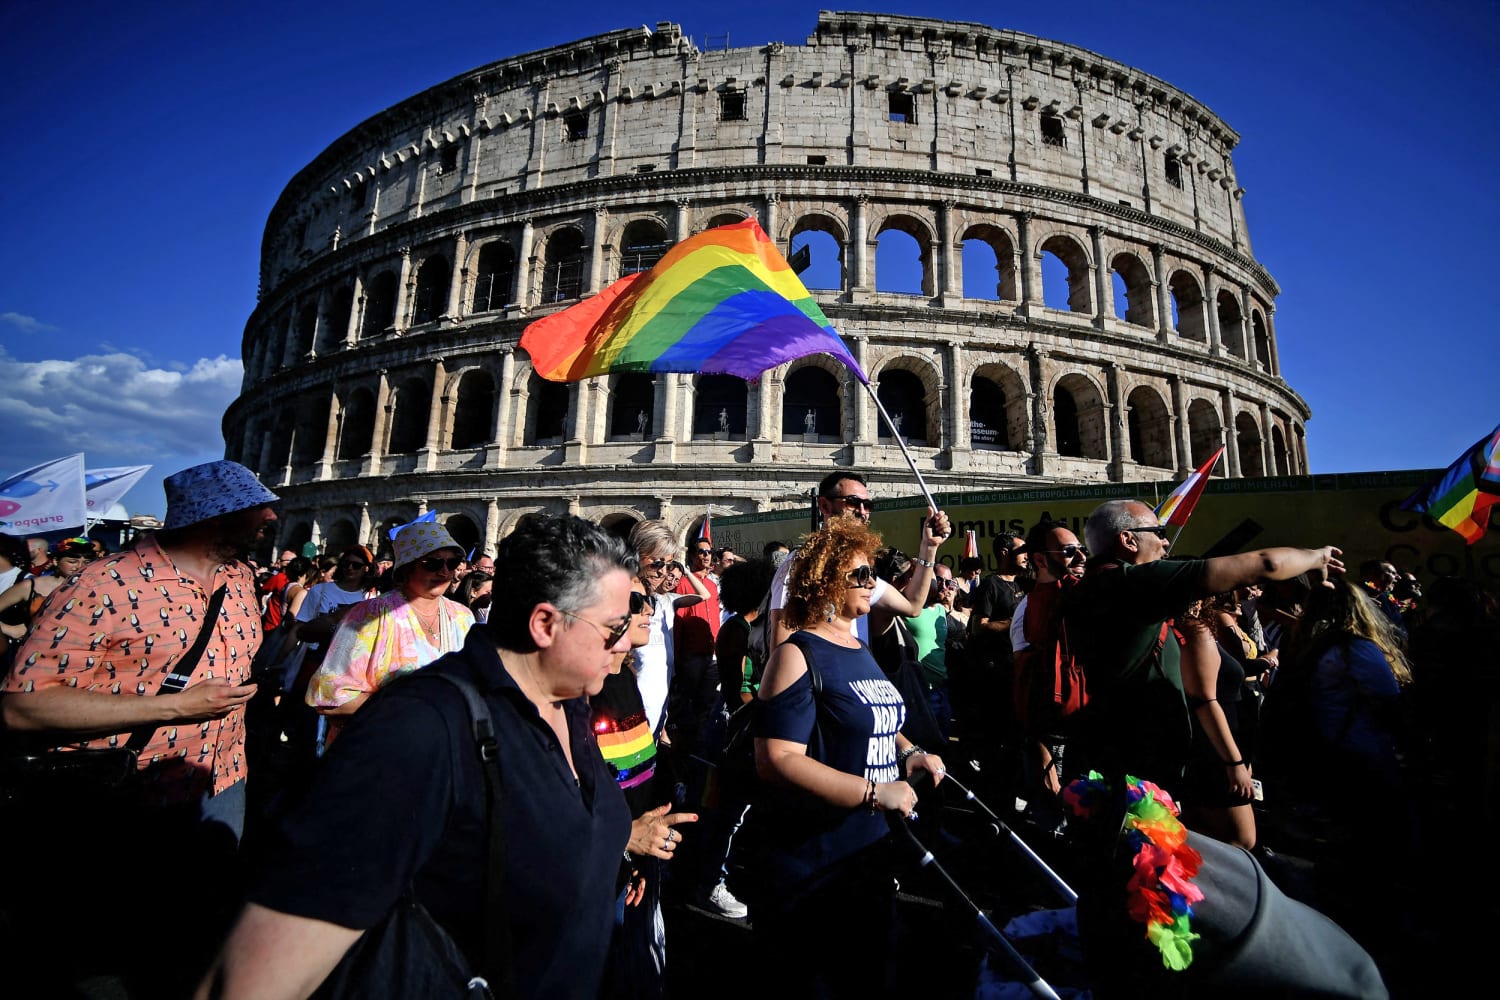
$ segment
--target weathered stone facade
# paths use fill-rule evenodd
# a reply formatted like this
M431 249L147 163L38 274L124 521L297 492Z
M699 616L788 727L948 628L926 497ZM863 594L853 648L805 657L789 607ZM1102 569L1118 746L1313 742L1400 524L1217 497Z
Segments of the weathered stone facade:
M462 541L490 544L527 511L571 511L615 525L658 516L686 530L711 502L724 514L779 508L838 465L867 472L878 495L916 493L910 472L862 386L828 357L810 357L768 372L759 384L698 375L616 376L563 387L538 380L517 343L527 323L652 263L666 246L705 228L753 216L790 256L796 237L836 256L837 288L812 290L891 410L933 491L992 489L1010 483L1160 480L1190 470L1225 442L1230 476L1306 473L1305 402L1280 378L1274 320L1275 281L1252 256L1231 153L1240 137L1189 95L1145 73L1069 45L968 23L824 11L807 45L698 51L673 23L622 31L496 62L423 92L352 129L291 180L271 214L263 241L260 303L245 327L243 392L223 418L228 455L256 469L285 499L283 540L339 545L435 507ZM919 285L898 293L877 272L876 251L890 239L920 262ZM1043 258L1066 275L1066 302L1044 297Z

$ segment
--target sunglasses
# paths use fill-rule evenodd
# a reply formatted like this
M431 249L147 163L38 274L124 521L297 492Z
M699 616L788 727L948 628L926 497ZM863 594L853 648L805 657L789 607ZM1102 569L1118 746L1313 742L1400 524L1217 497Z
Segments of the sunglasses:
M656 603L654 595L632 591L630 595L629 610L632 615L640 614L648 610L654 610Z
M1140 526L1127 529L1133 533L1146 533L1155 535L1164 539L1167 533L1167 527L1162 525L1152 525L1150 526Z
M875 503L870 498L850 495L832 495L826 499L844 504L846 508L873 511Z
M339 562L339 567L350 567L362 569L368 568L369 564L361 560L345 559Z
M874 588L875 574L869 565L862 565L851 570L845 575L857 588Z
M624 621L613 626L606 626L595 622L569 611L558 609L560 613L570 618L576 619L592 626L604 637L606 649L611 649L625 636L632 624L628 618Z
M713 553L713 549L695 549L693 553L696 556L702 556L706 555L711 557Z
M957 583L954 579L943 578L936 581L938 587L944 590L957 588Z
M450 571L456 570L464 561L461 557L427 557L416 561L416 565L428 573L435 573L445 568Z
M1050 554L1054 554L1063 555L1066 560L1070 561L1076 558L1087 558L1088 553L1084 546L1077 544L1066 544L1059 550L1046 550Z
M644 569L656 571L664 569L667 565L668 561L664 559L655 559L648 562L643 565Z

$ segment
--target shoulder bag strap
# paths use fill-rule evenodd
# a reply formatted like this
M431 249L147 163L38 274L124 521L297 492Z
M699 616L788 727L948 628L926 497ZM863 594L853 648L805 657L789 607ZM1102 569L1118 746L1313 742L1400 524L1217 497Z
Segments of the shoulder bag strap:
M225 596L227 588L227 584L221 586L211 595L199 633L194 644L174 666L171 673L163 680L157 692L157 696L179 693L187 687L213 633ZM138 752L146 746L159 726L152 724L133 731L126 748Z
M433 674L456 687L464 698L470 718L475 747L485 779L488 844L484 882L483 947L484 951L481 969L495 996L501 1000L511 1000L515 995L511 958L513 951L509 922L506 918L504 883L506 860L504 826L501 820L503 784L498 764L499 750L492 717L484 698L470 681L446 672Z
M807 669L815 702L824 689L821 675L816 665L814 657L809 646L804 640L801 632L794 632L789 636L787 641L792 642L802 651Z

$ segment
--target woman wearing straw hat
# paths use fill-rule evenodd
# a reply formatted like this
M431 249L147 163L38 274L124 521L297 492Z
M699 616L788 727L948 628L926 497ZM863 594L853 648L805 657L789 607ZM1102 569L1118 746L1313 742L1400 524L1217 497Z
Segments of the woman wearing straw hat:
M425 666L444 654L459 649L475 619L471 610L444 596L463 557L463 551L442 526L423 521L402 527L393 540L395 590L352 606L335 633L323 661L309 683L306 702L330 718L329 739L334 737L343 719L357 711L373 692L393 677Z

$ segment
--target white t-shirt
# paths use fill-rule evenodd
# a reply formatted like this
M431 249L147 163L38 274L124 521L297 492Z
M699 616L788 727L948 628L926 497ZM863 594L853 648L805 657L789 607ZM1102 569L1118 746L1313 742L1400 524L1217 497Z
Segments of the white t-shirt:
M1023 595L1014 610L1009 631L1013 653L1028 648L1029 644L1025 637L1024 630L1024 623L1025 611L1029 595Z
M637 684L652 733L657 733L665 710L675 657L673 629L676 622L676 606L679 600L692 595L668 594L656 594L656 605L651 618L650 637L647 645L637 650Z

